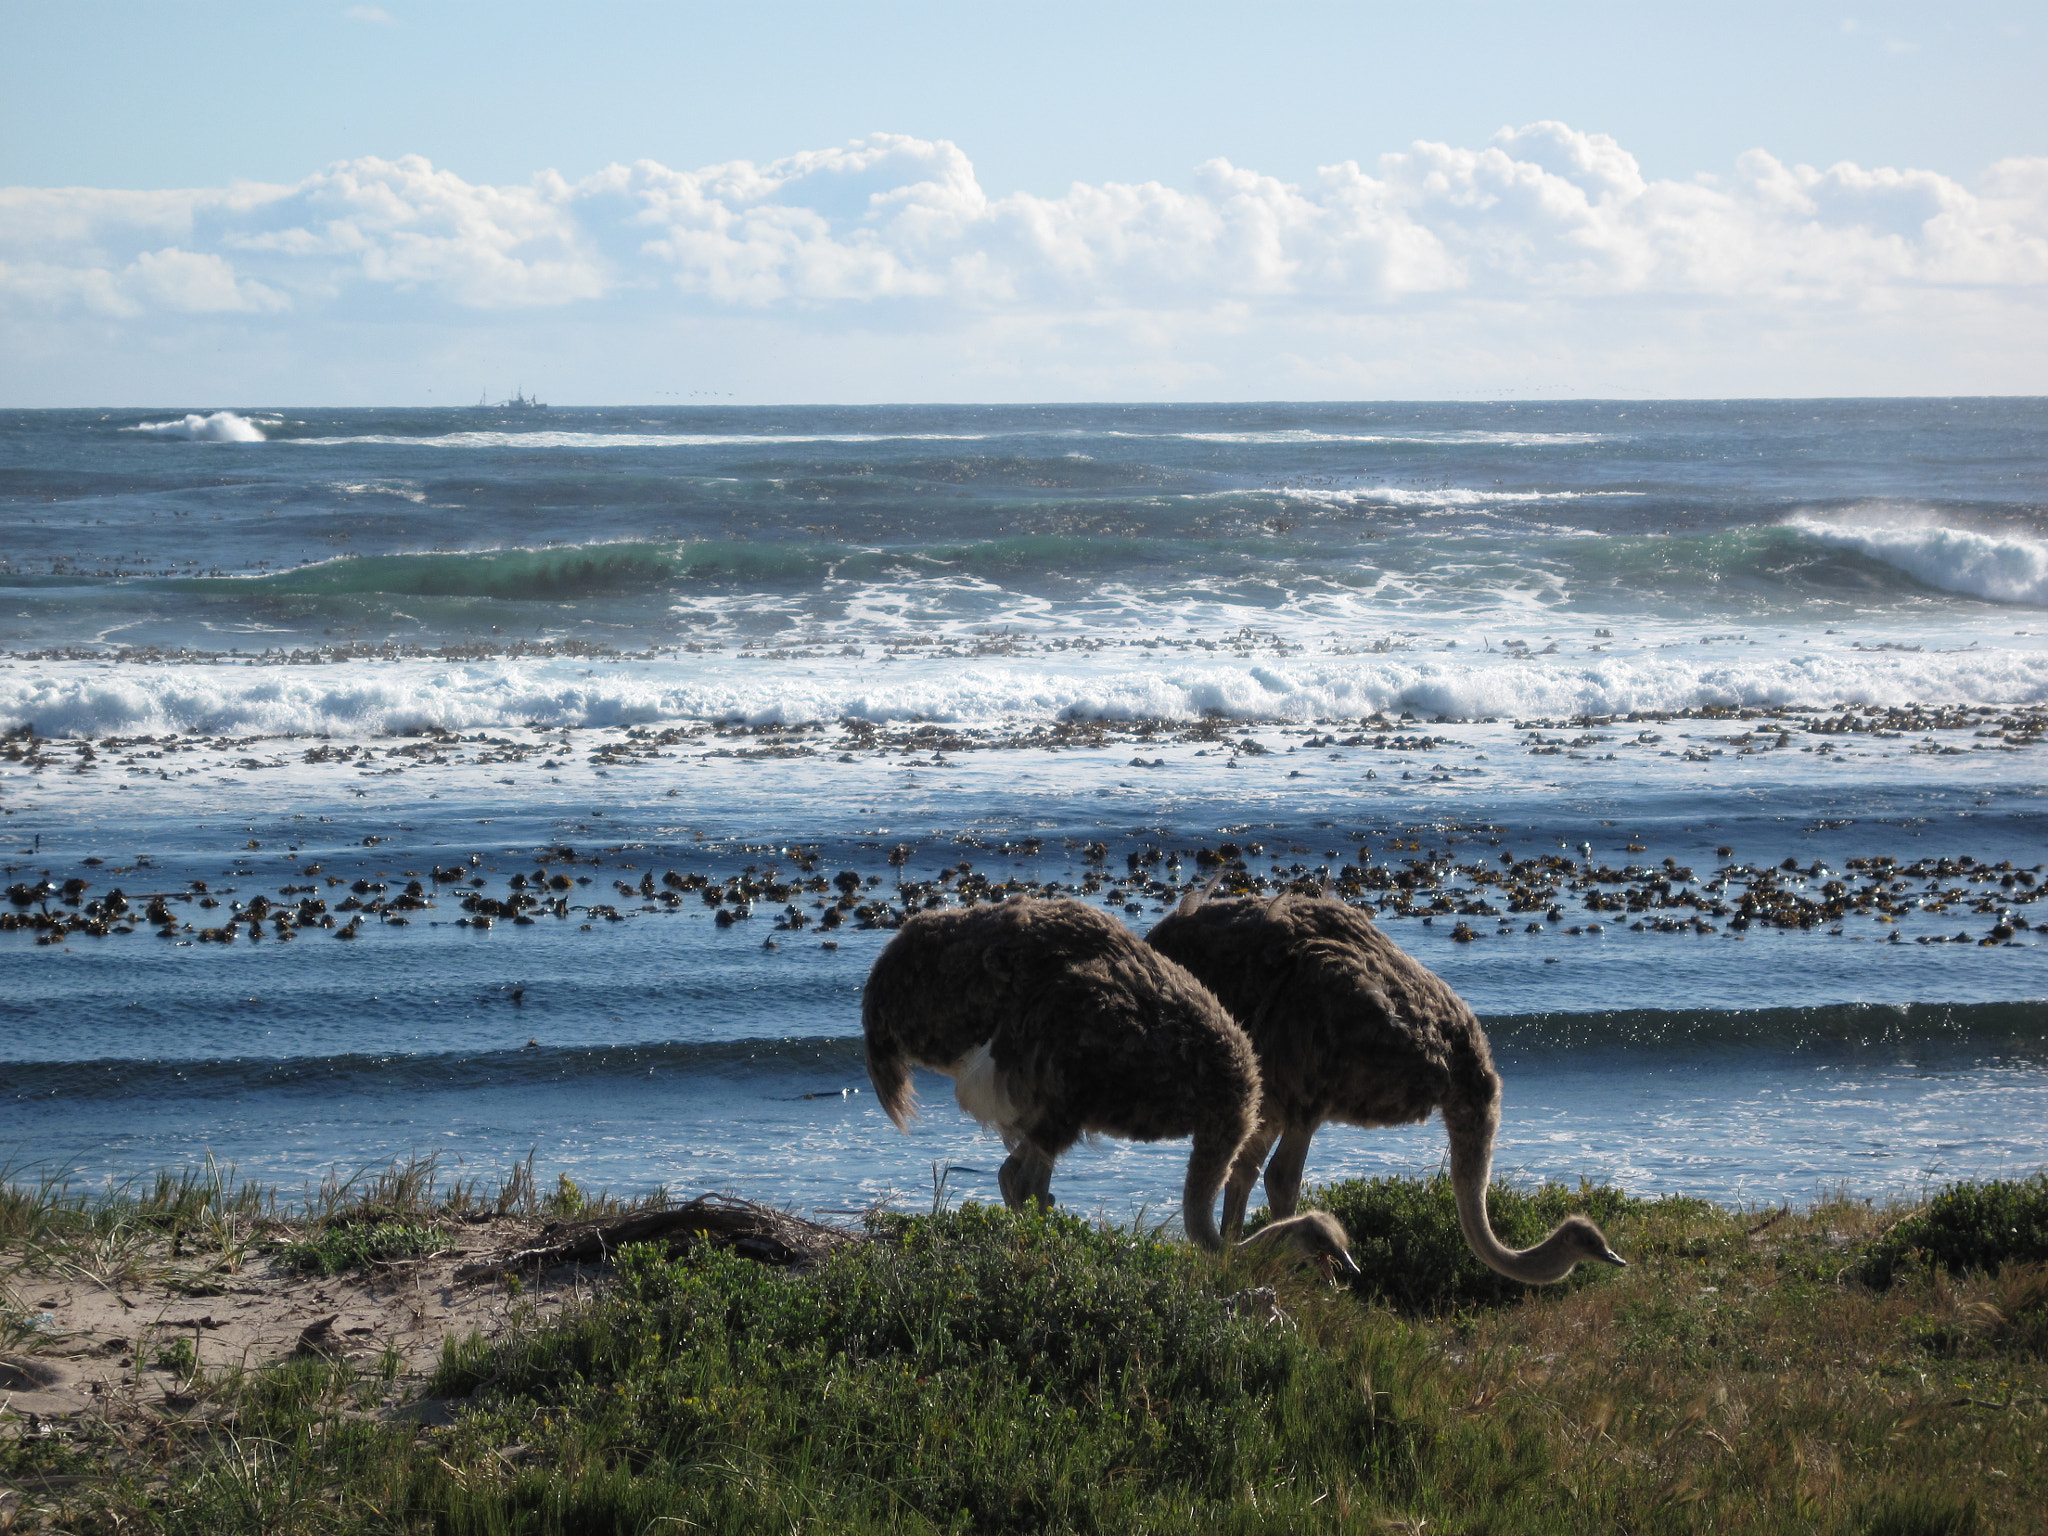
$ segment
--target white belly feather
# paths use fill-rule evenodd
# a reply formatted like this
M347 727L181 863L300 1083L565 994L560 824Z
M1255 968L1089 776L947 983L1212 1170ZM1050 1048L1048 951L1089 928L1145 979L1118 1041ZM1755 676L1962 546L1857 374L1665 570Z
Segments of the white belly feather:
M1006 1091L988 1044L984 1043L975 1047L950 1066L938 1068L954 1079L956 1100L961 1108L984 1127L1000 1134L1008 1146L1013 1144L1020 1110Z

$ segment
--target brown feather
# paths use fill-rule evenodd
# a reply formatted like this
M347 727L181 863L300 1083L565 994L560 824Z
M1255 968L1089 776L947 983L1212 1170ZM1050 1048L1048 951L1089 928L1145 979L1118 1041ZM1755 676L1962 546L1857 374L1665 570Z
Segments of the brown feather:
M1247 1144L1225 1187L1224 1231L1235 1234L1267 1151L1279 1143L1264 1173L1268 1203L1276 1218L1294 1214L1309 1138L1326 1121L1373 1127L1418 1122L1440 1109L1450 1138L1452 1175L1465 1234L1478 1257L1505 1274L1530 1281L1557 1278L1581 1257L1618 1263L1590 1223L1566 1224L1535 1249L1517 1254L1496 1242L1485 1214L1484 1198L1499 1119L1501 1084L1483 1028L1471 1010L1440 978L1398 948L1361 911L1327 897L1284 896L1268 901L1242 898L1201 903L1166 916L1151 932L1147 942L1204 981L1243 1026L1259 1056L1263 1094L1260 1129Z
M1145 1141L1192 1135L1184 1217L1191 1237L1214 1248L1213 1198L1258 1117L1259 1073L1251 1044L1221 1005L1195 978L1106 915L1080 902L1019 899L998 904L923 912L908 919L875 962L862 1003L869 1072L884 1108L900 1127L914 1111L908 1071L912 1064L955 1074L962 1105L979 1114L996 1101L969 1091L967 1080L976 1050L985 1048L1003 1109L991 1118L1012 1151L1003 1176L1006 1200L1048 1199L1051 1164L1085 1133L1096 1132Z

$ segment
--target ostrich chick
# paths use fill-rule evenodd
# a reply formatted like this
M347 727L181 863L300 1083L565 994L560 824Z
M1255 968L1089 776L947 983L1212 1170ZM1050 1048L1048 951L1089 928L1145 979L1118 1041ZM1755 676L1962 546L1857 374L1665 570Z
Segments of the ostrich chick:
M1348 1235L1339 1221L1327 1212L1311 1211L1272 1222L1237 1244L1237 1252L1262 1257L1291 1253L1301 1262L1318 1264L1334 1279L1337 1272L1356 1276L1362 1272L1350 1252Z

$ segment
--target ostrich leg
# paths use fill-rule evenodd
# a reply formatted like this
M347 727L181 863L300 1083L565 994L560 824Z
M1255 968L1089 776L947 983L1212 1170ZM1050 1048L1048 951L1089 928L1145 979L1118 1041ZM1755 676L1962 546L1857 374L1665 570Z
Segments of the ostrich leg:
M1014 1210L1034 1201L1043 1208L1050 1209L1053 1203L1049 1189L1054 1163L1026 1142L1005 1159L998 1172L999 1185L1006 1205Z
M1251 1188L1258 1180L1260 1167L1273 1144L1274 1136L1262 1126L1248 1138L1240 1149L1225 1186L1222 1216L1222 1234L1235 1241L1242 1228Z
M1296 1214L1306 1157L1316 1127L1288 1127L1282 1135L1264 1174L1264 1187L1270 1211L1274 1219L1282 1219Z

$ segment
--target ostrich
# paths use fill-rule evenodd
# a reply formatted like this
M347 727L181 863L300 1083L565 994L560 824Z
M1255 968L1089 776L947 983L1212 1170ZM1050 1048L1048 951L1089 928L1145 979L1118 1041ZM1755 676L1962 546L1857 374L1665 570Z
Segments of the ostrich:
M1235 1246L1240 1253L1264 1257L1292 1253L1300 1262L1315 1263L1329 1271L1357 1275L1362 1272L1349 1251L1348 1235L1339 1221L1327 1212L1313 1211L1275 1220Z
M1085 1132L1100 1132L1147 1141L1193 1134L1184 1188L1183 1220L1191 1240L1209 1250L1220 1248L1213 1208L1218 1189L1258 1120L1259 1072L1250 1042L1213 996L1189 974L1113 919L1076 900L1013 899L1000 904L922 912L908 919L879 956L867 980L862 1007L867 1069L882 1106L900 1130L917 1111L909 1067L922 1065L953 1076L959 1106L1001 1134L1010 1154L998 1174L1004 1200L1015 1209L1031 1199L1050 1206L1052 1164Z
M1367 1127L1419 1122L1440 1108L1449 1137L1451 1177L1463 1235L1476 1257L1499 1273L1530 1285L1559 1281L1582 1260L1624 1265L1593 1221L1573 1215L1530 1250L1509 1250L1495 1238L1485 1206L1502 1086L1479 1020L1445 983L1390 942L1363 913L1327 896L1205 901L1206 893L1193 892L1147 936L1150 944L1202 980L1242 1024L1259 1055L1263 1092L1261 1124L1241 1152L1226 1185L1223 1229L1238 1231L1260 1163L1278 1142L1263 1176L1268 1203L1278 1218L1296 1211L1307 1149L1318 1125L1331 1120Z

